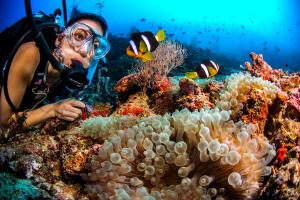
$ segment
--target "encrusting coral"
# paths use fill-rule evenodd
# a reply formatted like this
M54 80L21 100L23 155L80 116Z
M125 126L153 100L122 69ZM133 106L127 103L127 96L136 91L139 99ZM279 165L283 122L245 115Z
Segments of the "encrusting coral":
M191 79L183 78L179 81L180 92L176 101L177 108L180 109L187 108L192 111L203 108L204 107L211 108L213 104L209 102L209 95L203 92L199 85Z
M147 103L149 98L148 97L145 93L141 92L136 93L128 97L128 100L120 105L112 114L111 116L127 115L138 116L138 117L145 116L153 115L154 113L149 107L148 103Z
M286 72L284 72L280 69L273 69L265 60L264 62L263 55L261 54L256 54L252 52L251 51L250 56L253 62L252 66L249 62L245 62L245 65L248 71L253 75L260 77L265 80L268 80L274 83L284 91L288 91L296 87L299 87L300 83L300 74L298 73L294 73L290 74Z
M240 122L234 123L230 118L230 111L221 111L217 109L208 110L204 109L192 112L186 109L169 114L137 118L128 116L103 118L98 117L85 120L76 132L102 138L105 142L99 146L87 165L86 172L81 175L86 182L86 190L93 199L173 199L250 199L254 197L260 185L261 177L270 175L272 168L266 165L277 155L273 147L263 135L258 134L254 125Z

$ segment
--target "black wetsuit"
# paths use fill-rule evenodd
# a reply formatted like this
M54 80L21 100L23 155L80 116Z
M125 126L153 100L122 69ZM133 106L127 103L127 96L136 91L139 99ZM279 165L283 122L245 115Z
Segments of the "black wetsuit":
M45 74L48 60L42 55L41 56L40 61L38 66L36 70L30 85L26 90L23 99L19 108L20 111L23 111L27 109L31 109L40 107L46 104L52 103L61 99L65 96L65 93L62 84L60 84L55 87L49 87L45 82Z

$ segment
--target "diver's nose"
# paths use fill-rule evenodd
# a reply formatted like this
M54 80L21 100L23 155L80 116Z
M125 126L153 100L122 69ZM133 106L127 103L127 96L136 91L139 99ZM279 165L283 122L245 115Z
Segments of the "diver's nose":
M88 43L86 43L80 47L79 52L82 57L87 57L89 51L89 47Z
M83 57L87 57L88 54L88 50L85 48L81 48L79 51L80 55Z

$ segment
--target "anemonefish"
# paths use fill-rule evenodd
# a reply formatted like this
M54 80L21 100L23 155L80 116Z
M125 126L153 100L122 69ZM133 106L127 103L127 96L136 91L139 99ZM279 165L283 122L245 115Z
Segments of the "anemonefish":
M126 50L127 56L139 59L143 62L149 61L153 59L152 55L151 51L152 52L158 47L159 43L165 39L165 34L164 30L159 30L157 34L154 37L154 34L148 31L144 32L133 33L131 36L131 39L128 46Z
M190 72L186 72L185 75L186 77L191 79L196 78L208 78L213 76L217 74L220 68L218 64L217 64L211 60L205 60L194 70L196 71Z

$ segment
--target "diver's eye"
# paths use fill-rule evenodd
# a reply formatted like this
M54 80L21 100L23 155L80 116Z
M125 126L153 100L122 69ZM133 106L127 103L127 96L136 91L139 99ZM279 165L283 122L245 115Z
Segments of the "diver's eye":
M86 39L88 37L88 33L85 31L81 29L77 29L73 34L74 39L78 41L82 41Z

